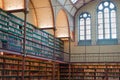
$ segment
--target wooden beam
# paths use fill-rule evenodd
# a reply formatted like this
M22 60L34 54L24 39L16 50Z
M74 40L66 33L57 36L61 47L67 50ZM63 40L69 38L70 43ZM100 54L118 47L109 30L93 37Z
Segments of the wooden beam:
M6 10L6 12L13 13L20 12L24 12L26 10L24 9L19 9L15 10Z
M52 28L38 28L41 30L46 30L51 29L55 29L55 27L50 27Z

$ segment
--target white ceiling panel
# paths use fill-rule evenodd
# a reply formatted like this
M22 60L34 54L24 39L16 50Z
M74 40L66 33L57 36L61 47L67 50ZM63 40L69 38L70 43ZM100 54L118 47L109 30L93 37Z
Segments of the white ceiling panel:
M63 5L64 5L66 1L67 0L58 0L62 6Z
M69 0L67 0L65 6L65 7L68 11L69 12L70 12L73 6Z

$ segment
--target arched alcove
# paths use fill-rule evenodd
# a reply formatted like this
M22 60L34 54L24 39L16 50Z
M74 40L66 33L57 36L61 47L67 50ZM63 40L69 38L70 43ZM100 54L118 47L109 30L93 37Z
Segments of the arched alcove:
M38 27L41 28L52 28L53 26L53 22L54 24L53 19L53 13L51 5L50 0L32 0L33 3L36 11L37 21L38 19L37 23L38 21Z
M69 30L68 26L69 26L68 22L68 18L64 10L62 8L58 13L56 19L56 37L64 39L69 37Z

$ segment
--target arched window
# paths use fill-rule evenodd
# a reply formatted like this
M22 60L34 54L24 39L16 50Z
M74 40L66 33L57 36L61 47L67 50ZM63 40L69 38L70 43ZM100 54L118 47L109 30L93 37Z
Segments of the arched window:
M85 12L83 13L81 13L79 17L79 45L91 45L91 17L89 13Z
M97 17L98 15L97 19L98 23L97 25L98 33L98 44L116 44L117 42L117 37L116 22L116 8L114 4L110 1L105 1L101 2L98 6L97 11Z

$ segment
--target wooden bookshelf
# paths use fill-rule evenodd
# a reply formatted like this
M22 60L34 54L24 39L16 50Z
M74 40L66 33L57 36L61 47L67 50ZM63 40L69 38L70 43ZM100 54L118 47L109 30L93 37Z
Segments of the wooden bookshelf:
M60 80L60 76L59 73L60 75L59 67L59 63L57 62L50 61L36 58L30 57L24 57L25 59L25 63L23 66L23 57L20 55L11 54L7 53L3 53L5 54L0 54L0 80L22 80L22 76L24 76L24 79L27 80L54 80L52 79L56 80ZM23 68L24 67L25 67L24 71L24 75L22 74ZM56 66L54 67L53 68L53 63Z
M54 77L54 80L60 80L60 74L59 67L60 69L59 64L60 63L55 62L54 65L55 63L55 67L53 68L54 72L54 76L53 74Z
M120 71L120 63L85 63L87 64L80 63L82 64L78 63L73 63L71 67L71 75L72 73L71 78L73 80L119 80L120 74L119 69Z
M69 80L70 77L68 76L70 76L69 71L69 64L60 64L60 80Z
M19 57L15 55L5 54L1 55L0 56L0 66L1 74L0 72L1 76L1 80L17 80L21 79L21 75L19 74L22 74L22 60L20 56Z

